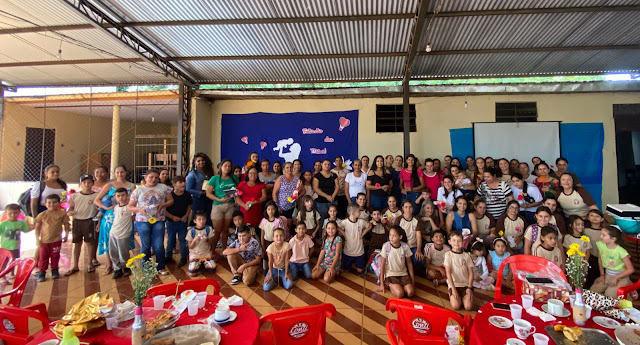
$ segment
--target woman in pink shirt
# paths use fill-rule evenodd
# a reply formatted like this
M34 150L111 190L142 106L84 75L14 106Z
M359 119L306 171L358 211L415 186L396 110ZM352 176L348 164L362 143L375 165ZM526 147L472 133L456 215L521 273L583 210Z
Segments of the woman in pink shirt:
M429 188L431 193L430 197L433 201L437 200L437 192L441 185L442 179L440 175L434 170L434 163L432 159L429 158L425 160L424 185Z
M400 171L399 177L401 185L400 186L404 199L411 201L413 205L414 215L417 215L420 210L420 206L416 204L416 200L419 196L425 185L424 175L422 171L416 167L416 158L413 154L409 154L405 161L407 167ZM433 161L431 161L431 166L433 170Z

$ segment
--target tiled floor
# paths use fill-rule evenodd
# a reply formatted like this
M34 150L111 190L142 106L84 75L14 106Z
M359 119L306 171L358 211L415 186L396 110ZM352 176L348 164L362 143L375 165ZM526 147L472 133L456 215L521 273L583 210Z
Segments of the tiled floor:
M244 298L246 302L253 307L258 315L293 307L317 304L324 302L331 303L336 307L338 314L327 322L327 344L378 344L389 343L385 329L385 321L396 316L385 310L385 304L388 298L392 297L388 291L384 294L373 292L375 285L375 277L371 275L362 278L350 273L342 273L334 283L327 285L322 282L302 279L296 282L295 287L289 291L282 288L277 288L270 292L263 292L261 284L255 283L248 287L242 284L232 286L228 284L232 275L225 261L219 265L216 274L207 273L199 277L215 278L220 283L222 296L230 296L236 294ZM88 273L83 271L68 278L64 277L54 281L50 280L37 284L34 276L29 282L21 305L42 302L46 304L51 319L60 319L71 306L86 296L99 291L108 292L118 302L132 295L130 279L124 278L115 281L109 276L104 276L100 267L96 272ZM448 308L450 306L445 286L434 287L432 282L417 276L415 301ZM171 275L159 277L157 284L189 279L185 268L179 268L173 263L167 265ZM476 309L493 298L493 292L476 290L474 301ZM70 244L64 244L61 262L61 273L65 273L69 266ZM23 253L23 256L32 255L33 251ZM632 255L637 258L637 254L632 250ZM261 282L263 278L262 274L257 281Z

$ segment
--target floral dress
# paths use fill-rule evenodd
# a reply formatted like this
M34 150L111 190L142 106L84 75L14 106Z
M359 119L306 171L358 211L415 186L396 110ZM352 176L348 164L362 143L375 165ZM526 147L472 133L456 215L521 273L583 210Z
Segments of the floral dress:
M105 210L104 214L100 222L100 227L98 237L98 255L108 254L108 250L109 236L111 228L113 224L114 218L114 210L113 209L109 210ZM107 197L114 199L115 195L116 188L110 183L111 188L108 193ZM127 187L127 192L130 193L132 184L130 183L128 189ZM132 233L132 244L131 249L135 248L133 241L133 231ZM116 204L115 200L113 200L112 205Z
M290 203L287 199L288 197L292 197L294 192L298 186L299 178L294 176L293 181L289 182L285 179L284 175L280 176L281 182L279 191L278 196L278 205L282 211L287 211L293 209L295 205L295 201Z
M546 177L542 176L542 177L535 178L534 183L539 189L543 194L543 197L550 198L555 198L554 194L550 191L559 191L561 187L558 179L551 177ZM548 186L550 190L546 192L543 192L543 188L544 186Z
M322 262L319 267L324 270L328 269L334 261L336 255L340 255L342 253L337 253L336 248L338 243L342 243L342 237L336 236L333 241L328 240L330 239L325 239L323 250L324 250L324 258ZM336 263L334 267L335 272L338 273L341 266L341 256Z

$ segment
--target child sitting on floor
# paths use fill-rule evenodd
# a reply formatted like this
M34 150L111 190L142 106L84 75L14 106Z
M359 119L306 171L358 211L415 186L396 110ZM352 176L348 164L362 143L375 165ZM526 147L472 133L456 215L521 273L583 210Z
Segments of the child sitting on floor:
M507 244L506 240L502 237L498 237L493 240L493 246L494 250L489 251L488 261L488 265L491 269L490 275L493 279L497 281L498 272L502 261L511 255L507 250ZM511 283L511 273L508 266L503 269L503 277L502 284L506 287L511 287L515 286Z
M326 225L326 236L323 240L323 244L322 249L319 254L317 262L312 271L312 279L319 279L323 277L325 283L328 284L332 282L338 274L340 269L343 243L342 238L338 234L338 224L334 221L329 221Z
M333 204L329 206L328 211L328 218L325 218L323 224L322 238L324 238L327 236L326 232L326 228L329 222L333 221L337 224L340 224L341 220L337 217L338 215L338 209L337 205Z
M457 231L452 231L449 241L452 249L445 254L444 264L447 277L448 292L452 309L458 310L463 306L465 310L471 310L473 306L472 304L473 294L473 261L469 253L463 251L463 237L461 233Z
M414 288L415 280L413 268L413 264L411 259L412 253L407 244L402 241L404 237L404 230L399 226L392 226L389 233L389 241L382 246L381 254L380 276L385 278L380 280L380 285L374 290L384 293L386 284L396 299L406 297L411 298L414 294Z
M471 256L473 260L473 277L474 275L473 287L491 291L495 290L495 286L493 285L495 281L489 274L489 273L485 257L485 247L482 241L475 241L471 247Z
M549 226L544 226L541 230L540 239L541 243L534 251L533 255L539 257L544 258L554 263L560 267L564 272L564 255L560 249L557 245L558 236L556 230Z
M363 240L364 235L372 228L371 224L364 220L359 218L360 214L359 206L356 204L350 204L347 208L348 218L344 220L340 223L340 231L342 236L347 240L344 248L343 265L343 269L349 271L352 265L355 263L357 273L360 274L364 271L367 259L365 256Z
M444 260L445 254L451 249L445 245L445 239L446 235L444 230L437 230L432 233L433 243L427 243L424 248L424 253L428 279L431 279L435 287L446 282L446 271L444 265Z
M383 244L387 241L388 235L388 230L386 226L382 222L382 215L379 209L373 208L371 214L371 218L370 222L372 226L370 233L369 249L366 257L369 258L374 251L378 249L381 249Z
M187 230L186 240L189 248L189 263L188 267L189 275L193 277L198 275L198 273L202 265L210 272L215 272L217 264L212 258L212 251L211 240L214 235L214 231L206 223L208 218L206 213L200 211L195 214L194 219L195 225Z
M628 277L635 272L629 253L623 247L619 245L623 238L623 233L617 228L610 226L604 226L601 231L600 241L595 242L600 254L599 267L600 275L595 281L590 290L613 298L617 297L617 288L633 284ZM637 297L637 292L636 295L631 297Z

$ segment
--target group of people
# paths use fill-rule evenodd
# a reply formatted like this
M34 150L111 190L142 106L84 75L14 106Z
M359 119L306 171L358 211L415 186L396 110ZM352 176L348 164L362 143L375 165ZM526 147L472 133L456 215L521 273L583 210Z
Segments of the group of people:
M467 157L464 169L457 158L425 159L422 165L415 156L375 156L371 164L368 156L354 160L351 167L345 167L342 157L315 162L313 169L304 170L302 161L272 163L253 152L241 167L226 159L219 163L217 173L207 154L197 153L187 177L177 176L168 181L168 171L149 170L139 186L127 181L127 168L121 165L114 168L115 180L108 181L108 168L98 167L93 174L80 177L80 191L70 196L68 210L60 210L60 200L67 185L59 179L59 168L54 165L47 167L44 180L33 185L31 203L39 249L39 280L44 280L50 260L53 278L59 277L58 264L61 243L71 231L74 245L74 263L66 275L77 273L81 246L84 241L92 260L89 271L100 264L96 254L107 254L104 272L118 278L131 273L125 266L132 248L134 228L140 236L141 250L147 260L154 253L160 274L167 274L165 263L179 253L178 267L188 264L189 275L197 275L201 267L213 272L222 256L227 259L233 275L230 284L253 284L260 269L265 271L264 290L269 291L279 285L290 289L297 278L321 279L330 284L343 269L363 273L368 263L379 257L379 291L389 290L397 297L413 297L416 273L428 277L436 285L447 283L452 308L472 309L473 288L492 290L502 261L511 255L527 254L542 257L564 268L567 249L575 244L579 245L590 265L586 283L594 290L611 296L619 286L628 285L633 268L628 253L620 244L623 235L617 228L608 226L593 199L581 185L577 175L568 171L568 159L557 158L555 171L545 162L533 157L534 171L530 172L529 164L515 160ZM0 224L3 248L8 226L27 232L31 227ZM9 221L16 222L19 205L8 205L6 210ZM315 265L310 261L315 250L319 252ZM215 250L220 241L221 253ZM69 229L69 217L74 219Z

